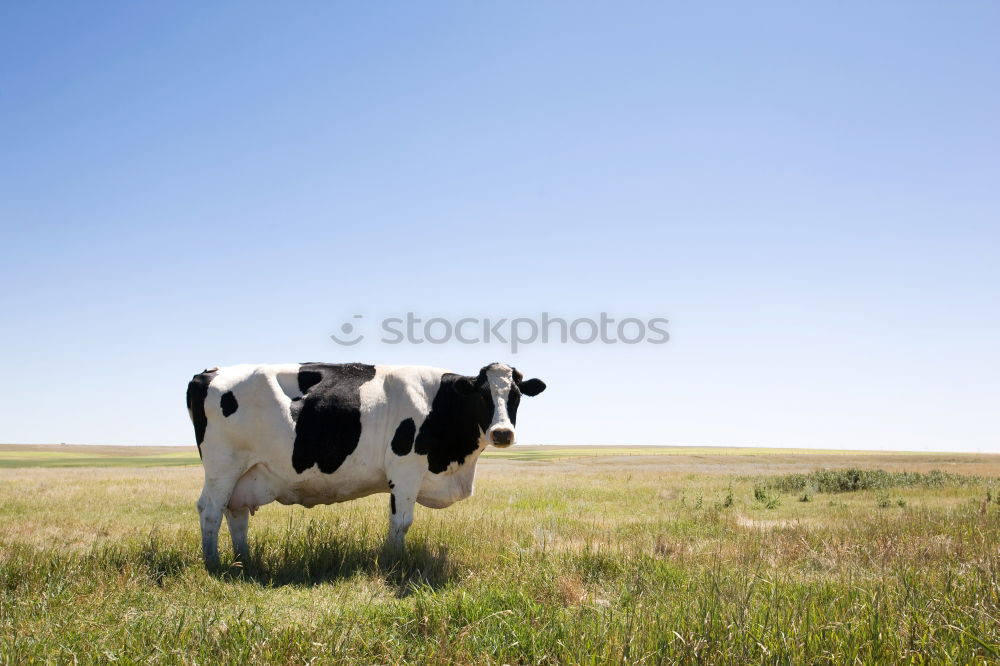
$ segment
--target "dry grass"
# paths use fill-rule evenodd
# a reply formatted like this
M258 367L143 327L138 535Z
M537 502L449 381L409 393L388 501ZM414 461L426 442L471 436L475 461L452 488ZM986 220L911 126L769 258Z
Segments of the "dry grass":
M993 661L1000 651L1000 504L986 493L1000 473L1000 457L939 455L710 454L690 451L678 455L568 456L557 459L484 459L473 498L442 511L419 509L405 558L388 560L380 550L387 513L385 495L313 510L269 505L251 519L252 562L212 577L201 568L196 510L201 477L200 467L93 467L0 469L0 661L100 661L200 663L393 663L405 661L448 663L756 662L829 663ZM933 469L985 478L970 484L814 495L808 503L787 492L762 503L753 492L765 477L849 466L928 472Z

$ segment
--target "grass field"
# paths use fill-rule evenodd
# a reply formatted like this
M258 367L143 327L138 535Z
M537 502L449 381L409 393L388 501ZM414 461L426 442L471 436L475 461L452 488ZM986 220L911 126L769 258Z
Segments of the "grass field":
M673 663L989 663L1000 657L1000 456L857 453L730 449L648 449L527 447L492 453L481 463L475 496L444 511L419 508L405 557L389 558L379 549L386 530L387 495L315 510L267 505L251 521L252 562L210 576L201 565L196 510L202 472L191 448L0 447L0 660L6 663L54 662L187 663Z

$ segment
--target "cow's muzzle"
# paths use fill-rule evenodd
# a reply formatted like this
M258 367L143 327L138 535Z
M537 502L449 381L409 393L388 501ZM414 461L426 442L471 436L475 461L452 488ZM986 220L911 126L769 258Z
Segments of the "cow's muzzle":
M492 444L498 447L507 447L513 444L515 439L515 434L512 429L500 427L493 429L490 433L490 437Z

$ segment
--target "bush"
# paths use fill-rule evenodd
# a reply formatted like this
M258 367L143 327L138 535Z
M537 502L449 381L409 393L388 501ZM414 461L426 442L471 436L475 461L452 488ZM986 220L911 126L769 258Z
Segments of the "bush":
M765 486L759 485L754 485L754 498L757 503L768 509L776 509L780 504L780 497L775 493L769 492Z

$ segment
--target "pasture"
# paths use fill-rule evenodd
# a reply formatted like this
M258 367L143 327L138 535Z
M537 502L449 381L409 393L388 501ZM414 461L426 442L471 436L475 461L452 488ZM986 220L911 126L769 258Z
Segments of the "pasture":
M233 566L225 528L220 543L226 569L212 575L202 568L195 504L202 473L193 448L33 447L0 447L0 662L238 663L370 663L983 663L1000 660L1000 456L728 449L521 447L488 453L480 465L474 497L441 511L418 507L406 554L396 559L380 551L387 527L388 495L313 510L267 505L250 521L251 562Z

